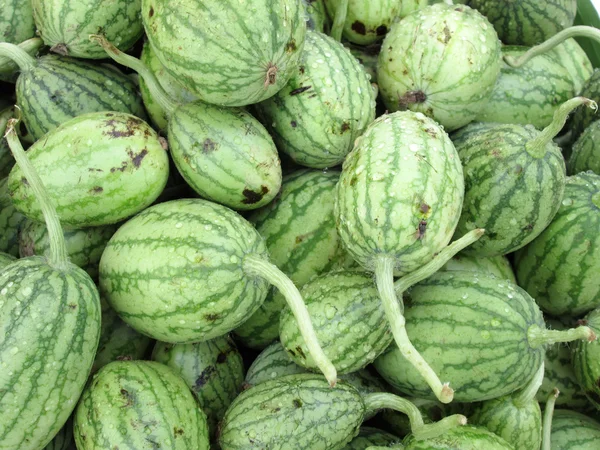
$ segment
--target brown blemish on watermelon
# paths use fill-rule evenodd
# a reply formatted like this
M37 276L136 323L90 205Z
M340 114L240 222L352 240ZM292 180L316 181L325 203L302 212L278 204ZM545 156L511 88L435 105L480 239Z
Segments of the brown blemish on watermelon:
M90 189L89 193L92 194L98 194L103 192L103 188L100 186L96 186L91 189Z
M445 24L443 31L444 35L442 42L445 44L448 44L452 36L451 35L450 29L448 27L446 23Z
M216 367L214 366L209 366L205 369L204 369L196 380L193 387L193 390L198 391L208 382L211 377L216 371Z
M294 399L293 402L294 407L297 408L301 408L303 405L303 401L302 403L301 399Z
M132 395L125 389L121 389L120 392L126 401L126 404L122 407L130 407L134 404L134 400Z
M437 138L438 136L437 132L434 129L430 128L426 128L424 131L429 135L434 138Z
M356 21L351 25L351 29L357 33L357 34L364 35L366 34L366 29L365 25L361 22L360 21Z
M202 147L202 152L205 154L211 153L217 149L217 144L209 138L206 138L203 143Z
M211 321L215 321L219 319L220 317L220 315L218 314L211 313L204 316L207 320Z
M26 186L29 186L29 184L28 180L24 177L21 178L21 183Z
M149 13L149 17L153 17L154 13L154 8L152 7L150 7Z
M110 172L113 173L117 171L124 172L127 168L127 161L123 161L121 167L114 167L110 169Z
M428 214L430 210L431 209L429 205L425 203L422 203L419 208L422 213L424 214Z
M376 32L377 36L383 36L387 34L388 30L386 26L385 25L381 25L377 27Z
M297 122L294 120L292 120L290 124L293 127L291 128L296 128L297 126Z
M304 87L300 87L291 91L289 95L292 96L298 95L302 93L307 91L313 87L311 86L302 86Z
M341 132L342 134L347 131L350 130L350 126L348 122L344 122L341 127Z
M299 346L297 346L296 349L297 353L304 359L306 359L306 356L303 351L301 347Z
M176 437L180 436L184 434L184 430L181 428L174 427L174 433L175 437Z
M270 86L275 84L277 79L277 74L278 70L277 66L276 66L271 63L269 63L267 67L267 71L266 73L264 87L267 88Z
M243 194L245 198L241 203L248 204L254 204L260 202L263 198L269 191L269 190L266 186L262 185L260 192L257 192L247 188L243 190Z
M139 168L143 159L148 153L147 149L145 148L135 155L131 150L128 153L133 164L135 168Z
M421 91L407 91L403 96L399 96L398 101L399 109L403 111L408 109L409 106L416 103L423 103L428 99L425 93Z
M422 219L419 223L416 234L417 240L422 240L424 237L426 233L427 229L427 221Z
M297 48L295 40L293 38L287 43L285 48L286 52L291 53L297 50Z
M52 52L58 54L62 56L68 56L69 52L66 44L62 43L60 43L51 47L50 50Z

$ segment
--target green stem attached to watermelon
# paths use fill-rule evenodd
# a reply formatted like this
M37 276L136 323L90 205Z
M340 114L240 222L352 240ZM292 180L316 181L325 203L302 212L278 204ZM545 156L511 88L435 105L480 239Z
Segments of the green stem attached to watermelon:
M543 432L541 450L551 450L551 440L552 422L554 409L556 400L560 393L558 389L554 388L552 392L550 393L546 403L543 420Z
M337 41L341 41L344 26L347 16L349 5L349 0L341 0L336 10L335 15L331 29L330 36Z
M575 97L563 103L554 113L553 120L547 127L542 130L538 136L525 144L526 151L532 156L536 158L541 158L547 153L547 146L558 134L563 128L570 113L579 106L584 105L592 109L597 110L598 108L597 103L584 97Z
M244 257L243 266L243 270L248 274L263 278L276 287L284 297L297 322L300 332L313 359L332 387L337 383L337 370L324 352L320 345L303 298L295 285L278 267L259 256L249 254Z
M411 431L417 440L430 439L439 436L456 427L467 424L467 420L465 416L457 414L446 417L439 421L431 424L425 424L421 413L415 404L409 401L396 395L388 393L373 393L366 395L363 399L368 411L371 412L381 409L389 409L403 413L408 416L410 423Z
M17 45L5 42L0 42L0 58L5 58L15 63L21 71L26 71L32 68L36 63L36 59L29 54L38 50L43 46L43 42L41 38L33 38L20 43L22 44ZM0 60L0 67L6 65L6 61Z
M554 330L544 329L536 325L531 325L528 330L527 333L528 342L531 348L536 348L541 346L559 343L564 343L582 339L591 342L595 341L597 338L592 329L586 326L579 326L579 327L566 330Z
M508 56L504 56L504 61L510 66L514 68L519 68L535 57L551 50L566 40L575 37L584 37L589 38L600 43L600 30L589 26L573 26L563 30L544 42L531 48L522 55L518 57Z
M89 39L103 47L108 56L116 62L135 71L142 77L148 88L153 98L164 111L169 118L172 114L180 105L175 101L164 91L156 77L152 72L142 61L119 50L102 35L90 35Z
M60 270L66 270L69 266L69 260L63 232L57 212L45 188L41 179L28 159L17 135L16 129L19 119L12 118L8 122L5 137L17 164L25 176L22 180L22 182L29 185L42 210L48 232L50 243L50 248L48 258L49 265Z
M513 395L513 402L517 407L522 408L526 407L535 397L538 391L542 384L544 378L545 372L545 365L543 361L539 369L529 383L520 391Z

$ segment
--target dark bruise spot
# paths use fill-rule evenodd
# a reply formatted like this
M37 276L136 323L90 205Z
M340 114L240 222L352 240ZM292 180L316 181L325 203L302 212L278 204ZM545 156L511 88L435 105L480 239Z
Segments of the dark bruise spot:
M103 172L103 170L102 169L94 168L88 168L88 171L91 172Z
M262 198L270 191L266 186L262 185L260 192L258 192L248 189L244 189L243 194L245 198L242 201L242 203L247 204L253 204L257 203L262 200Z
M252 385L246 382L243 382L241 387L242 391L244 391L249 389L253 386Z
M125 405L121 406L124 408L127 407L131 407L134 403L134 399L132 394L130 393L125 389L121 389L120 392L121 395L126 401Z
M308 236L308 234L304 234L302 235L298 235L295 239L295 243L297 244L301 244Z
M305 72L305 67L303 66L299 66L299 70L300 74L304 74Z
M73 310L77 308L77 305L75 304L68 304L68 307Z
M450 40L452 36L451 35L450 29L448 27L446 23L443 30L444 35L442 43L447 44Z
M530 223L531 224L527 224L523 229L523 231L529 231L533 230L534 226L534 224Z
M385 25L381 25L377 27L376 32L377 36L383 36L387 34L388 30L386 26Z
M127 161L123 161L121 167L114 167L110 169L110 172L113 173L117 171L124 172L127 168Z
M424 103L427 99L426 94L422 91L407 91L404 95L399 97L398 100L399 109L403 111L408 109L409 106L416 103Z
M139 168L143 159L148 153L147 148L143 148L138 154L134 154L133 151L128 151L128 153L133 164L135 168Z
M301 399L294 399L293 402L294 407L297 408L301 408L303 405L303 401L302 403Z
M297 346L296 349L295 349L300 356L301 357L304 359L306 359L306 357L301 347L299 346Z
M220 317L220 315L218 314L211 313L204 316L207 320L211 321L215 321L219 319Z
M216 367L214 366L209 366L204 369L196 380L194 384L193 389L195 391L197 391L201 390L204 385L209 381L211 377L216 371Z
M357 176L353 176L350 181L349 184L350 186L354 186L358 181L358 177Z
M282 409L278 407L277 407L272 409L272 413L276 413L280 411Z
M292 39L286 44L285 50L289 53L293 52L297 50L297 46L295 41L296 40Z
M363 35L367 34L366 33L366 29L365 25L361 22L360 21L356 21L351 25L351 29L357 33Z
M154 9L152 6L149 11L149 17L153 17L154 13Z
M422 240L425 235L427 227L427 221L425 220L421 220L419 223L417 231L417 240Z
M175 436L175 437L182 436L184 434L184 430L182 428L174 427L173 431Z
M117 125L123 126L123 124L114 119L109 119L104 123L108 129L102 133L112 138L129 137L134 136L136 130L143 122L142 120L135 117L128 117L125 126L125 130L117 129Z
M26 186L29 186L29 184L28 180L24 177L21 178L21 183Z
M426 203L422 203L420 206L420 210L423 214L427 214L430 210L430 206L427 204Z
M293 90L290 92L290 96L295 96L307 91L313 87L311 86L305 86Z
M288 352L289 353L294 357L296 356L296 353L291 349L286 349Z
M296 128L297 126L297 122L294 120L292 120L291 123L290 123L293 128Z
M264 87L267 88L270 86L275 84L277 80L277 74L278 70L277 66L276 66L271 63L268 64L265 80Z
M218 364L222 364L222 363L226 362L227 358L227 352L220 352L218 356L217 357L216 361Z
M90 195L91 194L98 194L103 192L103 188L100 186L96 186L89 190Z
M437 132L434 129L430 128L426 128L424 131L429 135L434 138L437 138L438 136Z
M204 142L203 143L203 150L202 148L203 153L207 154L212 152L216 150L217 144L209 138L206 138Z
M341 133L343 133L349 130L350 130L350 126L348 122L344 122L341 127Z

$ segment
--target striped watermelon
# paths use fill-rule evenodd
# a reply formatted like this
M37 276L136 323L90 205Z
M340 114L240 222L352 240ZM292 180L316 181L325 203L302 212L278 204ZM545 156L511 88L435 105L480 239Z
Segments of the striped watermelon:
M343 28L343 36L351 42L362 45L368 45L382 39L387 33L393 22L419 9L426 7L429 1L425 0L352 0L348 1L340 0L324 0L325 4L330 15L333 19L337 15L340 8L347 5L347 13Z
M560 148L551 140L563 127L569 112L581 104L590 104L589 99L575 98L563 104L557 111L551 124L541 132L531 126L472 123L452 136L463 165L465 176L465 197L462 213L456 231L456 236L461 236L472 229L485 228L485 236L464 251L477 256L489 257L507 254L521 248L533 240L549 225L559 208L563 197L566 175L564 160Z
M487 258L481 258L470 255L459 254L450 260L441 270L448 271L462 270L471 271L479 273L489 273L499 278L508 280L515 284L516 284L516 279L509 260L503 256L499 256Z
M17 81L17 103L21 110L25 124L35 140L72 118L87 113L103 111L115 111L129 113L145 119L144 108L135 83L128 77L112 66L94 64L89 62L56 55L48 55L35 59L18 47L3 43L0 49L0 56L7 56L19 64L21 73Z
M158 135L142 120L129 114L114 112L99 112L78 116L66 122L46 135L44 139L35 143L28 151L29 158L49 190L62 223L66 226L75 228L113 224L130 216L145 208L157 198L165 186L169 171L167 154L163 148ZM31 219L40 221L42 214L29 186L23 182L21 170L15 166L8 179L8 188L15 207Z
M572 361L575 376L583 392L591 403L600 411L600 344L597 341L588 343L577 342L572 353ZM596 334L600 335L600 309L596 309L588 314L581 322L590 327Z
M16 260L16 257L7 253L1 252L0 253L0 270L9 265Z
M572 345L566 344L560 344L546 348L545 359L545 377L536 397L537 401L541 403L546 401L554 388L558 388L560 394L555 401L557 406L582 411L587 411L592 406L578 384L571 361L573 352ZM546 319L546 325L548 329L563 330L569 328L566 324L554 319Z
M85 270L95 281L98 277L98 267L101 256L104 249L109 240L117 229L116 225L109 225L102 227L97 227L81 229L64 229L65 242L70 261ZM50 241L46 226L42 223L32 221L27 219L23 224L20 230L19 237L19 253L20 257L26 257L36 255L43 255L50 251Z
M564 199L552 223L534 241L517 253L515 260L516 275L519 283L537 302L544 311L555 316L566 316L575 317L600 306L600 286L597 281L597 274L600 269L600 243L598 239L600 227L600 176L589 171L567 178Z
M558 409L554 411L554 416L552 421L551 440L551 450L591 450L596 449L600 440L600 423L593 419L577 412L563 409Z
M400 439L392 434L375 428L364 426L360 428L359 433L352 441L342 448L342 450L365 450L372 446L380 446L388 448L396 445L400 443Z
M19 0L4 0L1 5L2 9L2 14L0 17L0 41L15 44L19 44L34 38L36 29L35 27L31 2ZM0 80L4 81L13 82L16 78L17 67L2 57L0 57ZM35 54L42 43L40 39L35 39L35 52L31 55Z
M249 218L265 241L272 260L300 288L313 276L328 272L337 267L350 267L353 263L352 259L343 248L336 231L333 209L335 186L339 178L339 172L335 171L324 172L306 169L293 171L284 177L281 191L276 200L255 213ZM285 298L277 289L271 288L264 302L250 318L234 331L246 346L254 348L263 348L279 336L280 311L285 307Z
M530 124L539 129L546 127L552 122L554 113L560 105L577 94L578 90L572 76L562 62L548 53L537 56L521 67L514 68L503 62L500 75L489 100L477 117L478 121L527 125ZM517 58L521 56L529 49L527 47L513 46L507 46L502 49L502 55Z
M0 111L0 179L5 178L10 172L15 163L14 159L4 135L8 121L14 116L15 109L12 106Z
M328 18L325 5L324 0L303 0L304 7L306 12L307 26L308 29L326 33L329 29L329 18Z
M565 68L571 76L574 88L574 94L578 95L581 91L586 81L590 78L594 71L592 64L588 56L575 39L570 38L545 53L556 61L555 62Z
M542 315L532 298L523 290L509 282L486 274L456 271L452 272L440 272L412 288L406 300L408 306L405 311L407 332L414 345L443 381L448 381L455 390L455 399L460 402L484 401L506 395L524 387L539 369L544 357L545 345L593 337L587 326L567 331L546 330ZM402 355L398 349L391 347L389 351L380 356L374 363L375 367L385 380L398 390L414 397L435 399L430 389L417 370Z
M225 412L233 400L241 391L244 378L244 370L242 358L233 341L227 336L204 342L191 344L179 344L175 345L158 342L154 348L152 355L153 360L168 366L181 376L197 398L202 411L206 414L209 429L212 436L217 430L217 423L222 419Z
M404 440L405 450L453 450L457 449L464 450L514 450L514 447L500 437L484 428L468 425L467 426L455 428L451 430L439 437L425 440L418 440L411 436Z
M73 438L73 426L72 421L70 418L63 427L47 446L42 450L76 450L75 444Z
M96 374L84 392L77 408L74 421L74 435L78 450L106 449L139 450L165 448L173 450L208 450L209 446L206 416L199 407L184 381L170 367L151 361L116 361L105 366Z
M306 33L305 12L302 3L296 0L253 0L250 15L247 3L219 0L142 0L142 18L149 42L169 73L177 79L184 87L204 101L225 106L241 106L256 103L272 96L284 87L297 68Z
M133 46L143 33L143 28L140 11L141 7L141 0L109 0L91 1L71 0L32 0L34 18L36 27L45 44L51 47L54 52L79 58L101 59L105 58L104 52L88 39L90 34L101 32L119 48L125 50Z
M364 269L375 272L377 286L396 342L406 355L410 355L413 363L419 366L440 399L448 403L451 391L441 383L412 346L404 329L404 319L393 288L393 276L412 272L427 263L448 244L458 221L464 193L462 167L454 146L442 128L423 114L406 111L383 116L376 120L358 140L352 152L344 163L342 174L338 183L335 210L338 233L347 250Z
M170 98L181 104L197 100L196 96L188 91L173 77L169 73L164 66L156 56L150 44L145 41L140 58L142 62L154 75L162 88ZM145 108L153 125L163 132L167 132L168 121L167 114L163 107L153 97L143 77L139 77L139 83L141 95Z
M598 119L598 117L593 110L589 110L588 108L581 108L574 113L570 123L570 129L572 134L571 139L574 140L578 139L584 131L590 124ZM586 82L581 90L580 95L600 103L600 71L596 70Z
M314 325L317 336L326 354L335 366L339 374L350 373L365 367L374 361L391 343L393 339L377 289L372 276L363 272L343 270L328 273L312 279L302 288L301 292ZM318 368L308 352L294 317L288 307L281 312L280 327L280 339L287 352L295 363L314 371Z
M600 175L600 147L596 146L597 141L600 145L600 121L590 123L574 144L570 155L567 161L567 170L570 175L575 175L582 172L591 171Z
M18 212L13 204L8 191L8 178L0 179L0 251L5 252L15 257L19 257L19 250L18 237L20 229L27 219L19 212Z
M504 439L516 449L524 449L539 450L542 443L542 416L540 406L535 397L544 377L544 367L543 362L537 373L522 390L512 394L483 402L478 405L470 416L469 423L484 427Z
M108 301L124 320L137 330L161 341L171 343L186 343L203 341L224 335L244 322L263 303L270 282L275 284L292 304L297 316L303 323L305 338L312 343L310 351L320 362L319 366L332 383L335 379L335 369L322 353L300 294L290 280L275 266L269 262L264 241L253 227L239 215L226 207L200 199L187 199L161 203L145 210L124 224L110 240L100 261L100 287Z
M91 372L94 373L104 366L111 362L116 361L136 360L143 359L152 342L150 338L139 333L126 324L108 304L101 296L101 330L98 348L92 368Z
M14 130L16 120L10 120L7 137L16 160L43 207L45 220L51 232L53 245L48 257L35 256L21 259L4 268L0 275L0 357L2 367L0 374L0 441L4 449L35 450L41 449L58 433L69 417L85 385L97 347L100 329L100 303L97 289L87 273L69 262L58 217L41 180L29 162Z
M542 42L556 34L563 29L573 25L577 8L577 0L526 0L516 1L478 0L469 0L468 4L472 7L478 9L494 26L500 38L505 44L526 45L534 45Z
M306 42L299 65L285 87L274 96L255 107L259 116L271 133L279 150L288 155L297 163L308 167L321 168L331 167L341 163L351 150L355 140L375 118L375 90L371 85L369 78L361 65L342 44L321 33L309 31L306 37Z
M490 97L501 69L501 49L497 34L487 20L475 10L463 5L436 4L420 10L393 25L382 45L382 50L379 56L377 78L383 100L390 111L404 110L408 109L421 112L434 119L450 131L460 128L476 118Z

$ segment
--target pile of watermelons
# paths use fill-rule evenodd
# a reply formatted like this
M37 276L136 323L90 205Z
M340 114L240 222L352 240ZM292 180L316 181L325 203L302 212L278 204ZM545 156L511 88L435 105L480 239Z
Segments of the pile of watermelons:
M420 0L5 0L0 2L0 296L0 450L290 449L600 450L600 239L600 75L599 28L572 25L585 22L591 3L577 0L474 0L431 2Z

